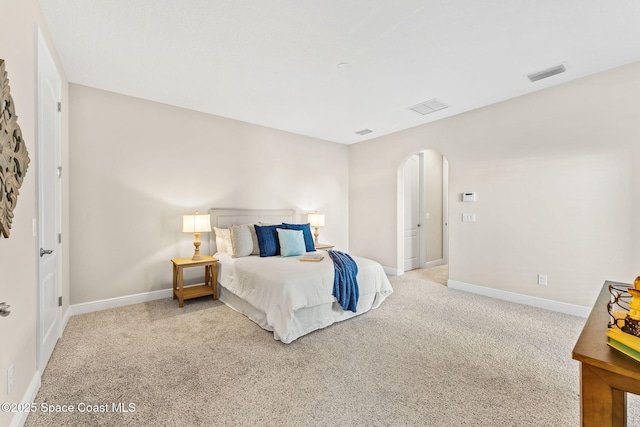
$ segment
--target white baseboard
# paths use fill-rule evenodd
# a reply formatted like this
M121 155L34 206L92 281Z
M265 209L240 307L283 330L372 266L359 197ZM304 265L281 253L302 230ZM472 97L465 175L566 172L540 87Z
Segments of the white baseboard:
M388 275L397 276L405 274L405 270L402 270L395 268L384 266L383 265L384 272ZM429 268L439 266L445 264L444 259L440 259L432 261L426 262L420 267L418 268Z
M72 310L71 306L69 306L66 311L67 312L64 312L62 319L62 325L60 329L61 330L60 335L61 337L63 331L65 330L72 313L71 314Z
M71 305L69 310L71 315L85 314L88 313L117 307L163 299L172 297L173 289L164 289L161 290L107 299L90 302Z
M591 312L591 308L532 296L471 284L452 280L448 280L448 287L454 289L508 301L572 315L587 318Z
M35 402L36 397L41 385L41 373L38 371L36 371L27 389L21 402L19 403L26 404L31 404ZM16 412L13 417L9 427L23 427L27 419L29 412Z
M443 259L440 259L436 260L425 262L424 266L421 268L429 268L439 266L444 264L444 260Z
M383 266L383 269L387 275L396 276L403 274L405 272L400 273L399 269Z

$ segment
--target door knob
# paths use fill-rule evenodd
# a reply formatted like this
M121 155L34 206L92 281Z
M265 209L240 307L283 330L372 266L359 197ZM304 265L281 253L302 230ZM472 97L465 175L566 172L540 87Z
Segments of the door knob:
M45 254L49 254L53 253L53 250L45 250L41 248L40 249L40 257L44 256Z

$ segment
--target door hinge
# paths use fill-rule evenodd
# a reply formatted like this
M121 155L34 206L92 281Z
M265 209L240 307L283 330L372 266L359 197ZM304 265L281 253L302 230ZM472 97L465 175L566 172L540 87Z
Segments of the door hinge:
M59 296L58 303L59 307L63 306L62 305L62 296Z
M60 102L57 103L57 108L58 112L61 112L62 110L62 103Z
M60 234L59 232L58 237L58 244L61 244L62 242L61 232Z
M62 166L59 166L57 169L57 174L58 178L61 178L62 176Z

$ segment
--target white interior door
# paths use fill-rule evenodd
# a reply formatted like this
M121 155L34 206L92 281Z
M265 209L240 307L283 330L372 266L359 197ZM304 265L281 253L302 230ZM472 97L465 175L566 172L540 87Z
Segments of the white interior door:
M412 155L405 163L403 168L404 186L404 270L408 271L419 267L419 261L420 237L419 232L420 226L419 201L420 181L420 160L418 155Z
M38 30L37 59L37 146L38 168L38 222L39 288L38 297L39 301L38 318L38 368L42 373L61 333L61 308L59 302L61 294L61 244L60 240L61 224L61 115L59 111L61 96L61 80L41 33Z

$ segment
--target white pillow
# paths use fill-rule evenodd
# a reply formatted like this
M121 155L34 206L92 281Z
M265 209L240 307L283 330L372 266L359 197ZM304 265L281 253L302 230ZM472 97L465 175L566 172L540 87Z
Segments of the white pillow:
M216 241L217 253L226 253L231 251L231 242L230 231L229 229L225 229L214 227L216 237Z
M227 250L233 258L242 257L251 255L253 248L253 242L250 230L248 225L233 225L230 229L231 247L231 251Z

